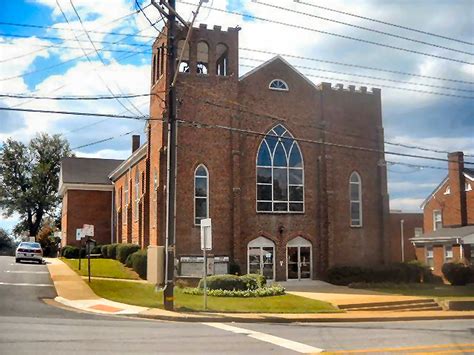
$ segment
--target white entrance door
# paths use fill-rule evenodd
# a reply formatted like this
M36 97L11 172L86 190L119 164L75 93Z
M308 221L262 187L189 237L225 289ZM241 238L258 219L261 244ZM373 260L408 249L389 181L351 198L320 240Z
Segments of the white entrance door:
M296 279L294 280L308 279L312 279L312 246L310 242L305 239L301 237L296 237L287 243L287 279L289 280Z
M264 276L268 279L273 280L275 276L275 267L274 263L275 249L274 243L269 239L262 237L260 237L248 243L248 273L253 273L260 274Z

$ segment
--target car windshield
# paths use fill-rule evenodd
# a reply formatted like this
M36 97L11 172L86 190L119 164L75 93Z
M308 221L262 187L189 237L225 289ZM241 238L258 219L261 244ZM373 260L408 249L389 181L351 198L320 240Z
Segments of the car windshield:
M35 248L41 248L40 244L38 243L26 242L24 242L20 244L20 247Z

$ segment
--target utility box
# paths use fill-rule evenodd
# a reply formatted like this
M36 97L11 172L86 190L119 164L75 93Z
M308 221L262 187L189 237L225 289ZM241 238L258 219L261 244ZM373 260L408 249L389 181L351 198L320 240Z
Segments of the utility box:
M165 250L164 246L154 246L150 245L147 249L147 281L153 284L160 285L164 285L165 265Z

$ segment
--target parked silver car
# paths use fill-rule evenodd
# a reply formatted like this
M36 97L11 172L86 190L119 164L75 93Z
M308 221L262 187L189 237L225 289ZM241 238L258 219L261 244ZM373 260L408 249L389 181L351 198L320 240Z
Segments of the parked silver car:
M35 242L21 242L17 248L15 254L16 262L18 263L23 260L30 260L35 261L39 263L43 263L43 252L40 244Z

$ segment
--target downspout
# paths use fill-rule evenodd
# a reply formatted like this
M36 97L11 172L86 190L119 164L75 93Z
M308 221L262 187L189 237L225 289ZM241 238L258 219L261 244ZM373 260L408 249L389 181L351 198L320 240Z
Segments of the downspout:
M112 204L111 209L111 241L112 245L114 243L115 227L115 222L114 218L115 212L115 184L113 184L112 196L111 203Z
M404 247L404 221L402 218L400 221L400 226L401 230L400 234L401 242L401 261L404 262L405 262Z

